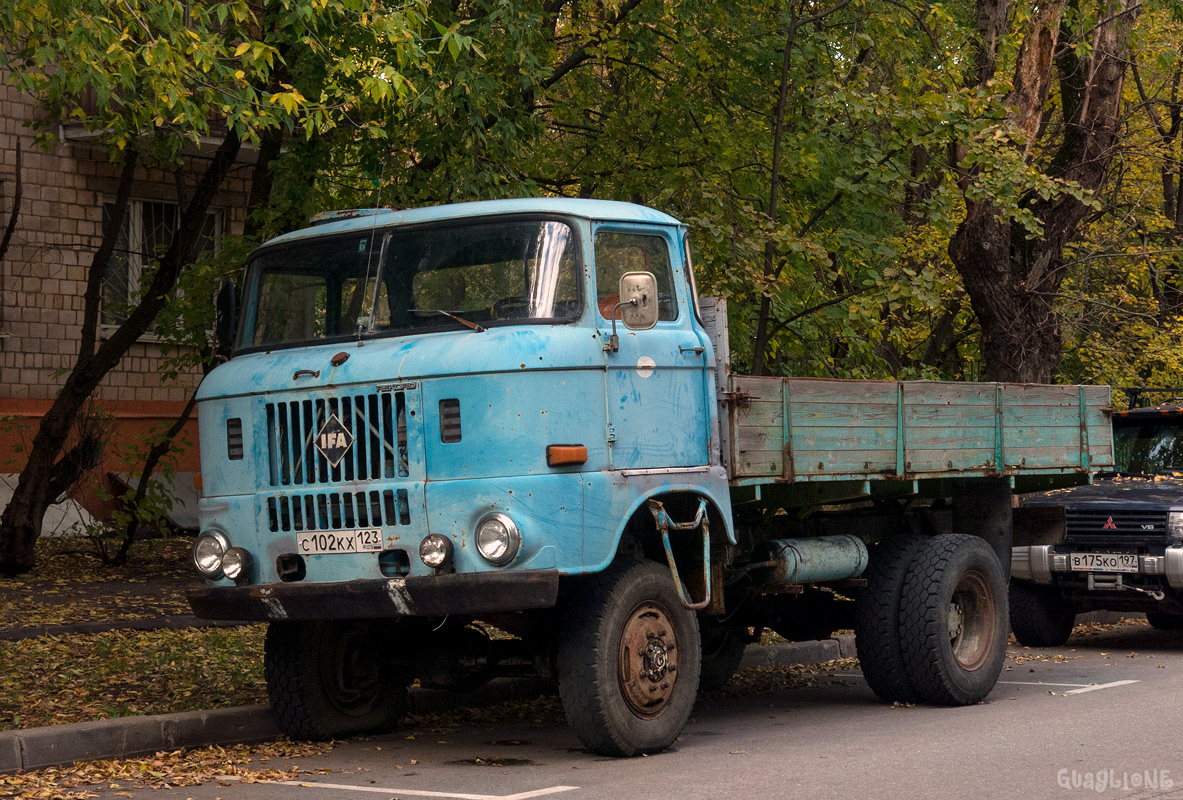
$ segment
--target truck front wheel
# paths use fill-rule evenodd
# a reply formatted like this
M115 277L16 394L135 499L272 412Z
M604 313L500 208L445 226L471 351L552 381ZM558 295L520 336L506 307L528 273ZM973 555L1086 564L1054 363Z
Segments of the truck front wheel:
M294 739L321 740L390 729L402 718L407 708L407 677L398 674L382 655L389 638L378 631L378 623L363 621L331 620L303 622L272 622L268 627L264 650L264 669L273 713L282 730Z
M560 693L567 720L579 739L592 751L610 756L630 756L661 751L674 741L686 723L695 701L700 675L700 641L696 615L682 606L668 568L651 561L629 560L617 562L598 575L587 578L573 588L560 633L557 667Z
M991 547L979 537L959 534L932 536L917 550L908 569L900 604L900 633L904 666L918 700L939 705L967 705L983 700L994 687L1005 658L1007 638L1007 585L999 561Z
M1076 613L1071 603L1055 588L1038 586L1017 580L1012 580L1009 591L1010 609L1009 613L1011 627L1017 641L1024 646L1035 647L1059 647L1069 640L1075 621Z

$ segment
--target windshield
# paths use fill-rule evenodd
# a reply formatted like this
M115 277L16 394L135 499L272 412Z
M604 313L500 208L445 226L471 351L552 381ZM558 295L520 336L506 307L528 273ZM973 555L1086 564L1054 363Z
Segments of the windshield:
M404 230L386 229L315 238L264 251L250 262L240 348L286 345L417 331L466 328L478 330L497 325L535 321L562 322L578 318L581 309L575 235L566 223L550 220L470 223Z
M1137 423L1129 421L1114 425L1115 454L1118 471L1123 473L1160 474L1183 472L1183 418L1168 418L1151 422Z

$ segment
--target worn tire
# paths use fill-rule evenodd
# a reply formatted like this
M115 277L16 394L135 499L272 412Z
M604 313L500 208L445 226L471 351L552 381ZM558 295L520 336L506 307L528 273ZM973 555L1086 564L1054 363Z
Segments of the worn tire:
M737 671L742 661L747 644L747 640L743 630L732 626L699 620L702 653L699 685L700 691L714 691L726 686Z
M855 639L857 653L865 680L878 697L887 702L913 702L915 695L904 667L900 638L899 611L905 576L914 554L927 539L917 534L905 534L886 539L872 550L868 567L862 576L868 581L857 596Z
M568 722L580 740L593 752L613 756L630 756L661 751L674 741L689 718L699 685L701 651L697 616L682 606L667 567L651 561L627 560L616 562L601 574L586 578L573 588L560 633L557 664L560 695Z
M1076 612L1071 603L1054 588L1035 585L1019 580L1012 580L1009 589L1009 615L1011 628L1017 641L1023 645L1033 647L1059 647L1069 640L1075 622Z
M995 686L1005 658L1007 639L1007 583L994 550L980 537L949 533L928 539L916 552L906 574L900 609L901 651L906 672L919 701L941 705L966 705L982 701Z
M281 729L293 739L321 740L387 730L395 726L407 711L407 679L386 665L381 653L386 637L375 634L376 624L365 621L332 620L309 622L271 622L268 628L264 651L264 670L273 713Z
M1161 630L1179 630L1183 629L1183 615L1172 614L1170 613L1147 611L1146 617L1151 627Z

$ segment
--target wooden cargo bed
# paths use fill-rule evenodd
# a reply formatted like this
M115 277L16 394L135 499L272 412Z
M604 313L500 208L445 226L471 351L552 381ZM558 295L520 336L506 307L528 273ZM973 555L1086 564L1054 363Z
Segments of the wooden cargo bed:
M1088 482L1090 473L1113 466L1108 386L1069 386L921 381L872 381L732 376L724 401L727 424L726 451L733 486L810 482L925 481L981 477L1012 478L1019 488L1050 488Z

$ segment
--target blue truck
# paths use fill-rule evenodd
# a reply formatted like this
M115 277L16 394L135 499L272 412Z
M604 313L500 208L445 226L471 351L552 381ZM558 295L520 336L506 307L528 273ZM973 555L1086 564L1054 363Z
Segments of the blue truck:
M649 207L606 201L542 198L458 204L419 209L334 212L263 245L249 259L241 292L228 284L219 297L219 335L231 357L209 374L198 391L203 494L193 560L207 582L188 597L198 617L266 621L265 670L272 708L283 729L295 738L329 738L393 727L405 711L409 684L465 690L502 675L539 674L556 679L569 724L590 750L619 757L659 751L676 740L701 690L722 686L737 669L745 646L767 629L799 641L854 627L861 667L871 688L883 699L959 705L979 702L992 690L1005 656L1013 493L1082 484L1113 462L1107 387L755 377L730 374L725 302L696 296L686 225Z

